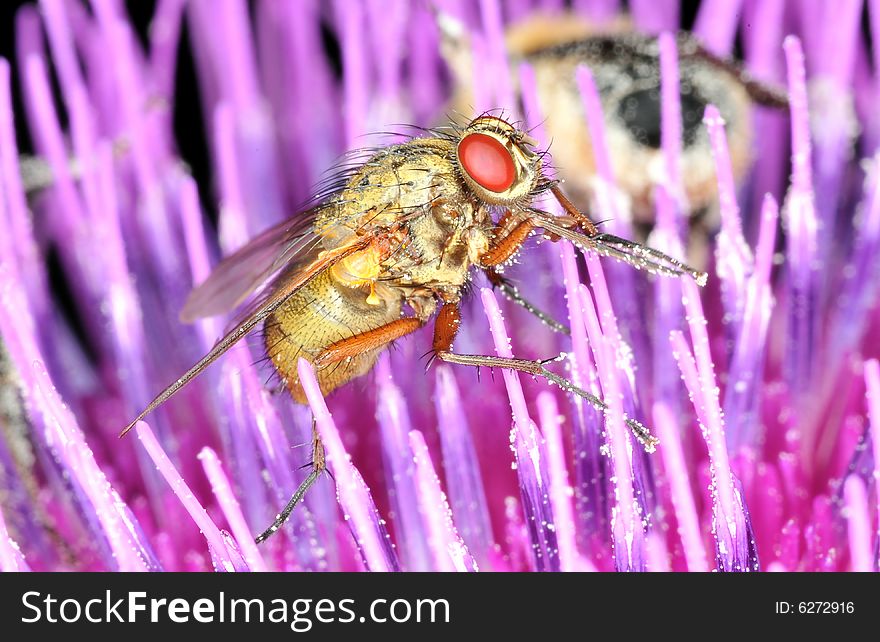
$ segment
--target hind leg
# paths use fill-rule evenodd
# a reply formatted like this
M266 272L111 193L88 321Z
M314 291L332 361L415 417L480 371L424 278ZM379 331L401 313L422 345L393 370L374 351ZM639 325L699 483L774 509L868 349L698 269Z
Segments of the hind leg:
M332 344L319 354L314 363L316 367L338 363L349 358L354 358L382 347L395 340L418 329L422 324L420 320L410 317L405 317L371 330L343 339ZM295 508L304 498L306 493L319 477L326 469L324 446L317 431L316 424L313 418L312 427L312 470L270 526L254 539L257 543L261 543L278 530L287 520Z

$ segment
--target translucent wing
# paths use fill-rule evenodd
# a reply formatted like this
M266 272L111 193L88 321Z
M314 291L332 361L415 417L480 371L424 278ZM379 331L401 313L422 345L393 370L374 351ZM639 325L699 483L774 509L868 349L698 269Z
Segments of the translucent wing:
M161 392L122 432L120 436L131 430L135 424L171 397L267 318L286 301L314 278L346 257L370 244L374 237L369 234L354 236L329 251L321 244L324 237L314 233L314 222L325 208L336 208L339 204L335 198L364 163L360 157L372 153L368 150L358 150L347 155L344 163L338 164L318 186L311 202L315 205L298 216L264 231L237 252L222 261L205 281L192 291L181 313L182 320L189 321L226 312L236 308L260 287L261 292L240 309L229 330L210 351L178 379ZM351 208L347 214L336 211L334 221L341 225L363 214L358 208Z
M135 424L171 397L222 355L270 315L287 300L316 276L332 266L338 261L367 246L372 240L368 234L331 250L320 252L310 261L296 270L287 269L270 285L268 293L250 313L233 327L210 351L184 374L163 391L122 431L120 437L133 428ZM318 239L314 235L301 238Z
M317 253L320 240L313 232L313 225L319 213L326 208L337 207L332 197L345 187L351 178L379 148L364 148L347 152L327 171L323 180L316 185L312 198L302 207L300 214L262 232L237 251L220 262L205 281L191 292L180 314L181 321L187 322L228 312L237 307L250 295L282 270L295 271L297 264L306 265ZM335 220L342 224L345 219L338 211Z
M295 261L308 262L320 240L311 232L317 208L285 221L264 231L239 250L226 258L217 265L208 278L191 292L180 314L181 321L187 322L228 312L237 306L282 268L288 267Z

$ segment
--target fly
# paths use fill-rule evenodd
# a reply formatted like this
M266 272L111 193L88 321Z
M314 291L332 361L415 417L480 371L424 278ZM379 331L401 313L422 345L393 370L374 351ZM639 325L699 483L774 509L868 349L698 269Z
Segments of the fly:
M458 354L451 349L461 321L460 306L463 290L474 270L482 271L494 282L503 282L497 270L513 259L533 232L540 231L551 240L566 239L582 249L619 259L635 267L666 276L687 276L705 285L707 275L651 248L604 233L563 194L557 181L548 178L534 139L498 116L482 115L464 127L429 131L430 135L380 149L337 184L333 190L302 215L266 231L219 264L210 277L190 294L181 315L185 321L224 313L252 298L233 327L202 359L156 397L121 434L125 433L258 326L262 326L266 354L295 401L307 402L296 368L300 356L311 362L324 395L369 371L386 346L433 321L433 357L453 364L511 369L549 380L604 412L605 402L545 367L546 362L495 356ZM259 543L276 531L326 467L321 440L313 429L313 469L274 523L256 539ZM626 423L648 451L657 443L645 426L630 417ZM536 207L540 196L548 192L559 202L565 214L555 215ZM530 308L520 296L515 301Z

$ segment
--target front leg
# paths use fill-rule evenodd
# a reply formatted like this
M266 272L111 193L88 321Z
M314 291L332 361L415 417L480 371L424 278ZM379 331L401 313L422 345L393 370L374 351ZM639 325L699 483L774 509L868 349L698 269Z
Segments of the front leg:
M523 244L535 228L535 221L530 217L521 221L506 234L500 238L495 238L489 250L479 257L479 265L484 268L488 268L502 265L512 258L521 248ZM505 223L510 219L507 215L495 229L497 234L506 227Z
M489 250L480 256L479 263L484 270L490 282L502 292L506 298L520 306L537 318L543 323L557 332L570 335L570 329L530 302L520 294L517 288L505 279L496 268L510 260L517 253L536 226L532 218L526 218L515 226L504 236L495 238ZM506 229L513 214L508 210L495 228L496 235Z
M434 326L433 350L435 356L445 362L478 367L501 368L522 372L537 377L541 377L557 385L564 390L579 395L595 408L605 413L608 409L607 404L600 398L576 386L569 380L547 369L544 364L554 360L541 361L484 355L465 355L452 352L452 344L460 324L460 311L457 303L446 303L441 309ZM659 442L643 424L631 418L624 419L636 438L644 447L647 452L653 452Z
M493 268L487 268L485 272L489 282L503 294L505 298L520 306L538 319L544 324L556 332L570 336L571 332L568 326L558 321L549 314L539 308L521 295L517 287Z

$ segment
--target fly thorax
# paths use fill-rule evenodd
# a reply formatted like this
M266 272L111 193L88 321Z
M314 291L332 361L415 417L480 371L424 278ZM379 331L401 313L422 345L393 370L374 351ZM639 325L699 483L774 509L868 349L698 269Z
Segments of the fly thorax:
M393 276L395 282L409 287L422 285L433 287L460 286L465 282L469 265L469 259L466 242L464 238L464 228L441 217L428 213L410 221L406 239L399 247L384 263L388 274Z

